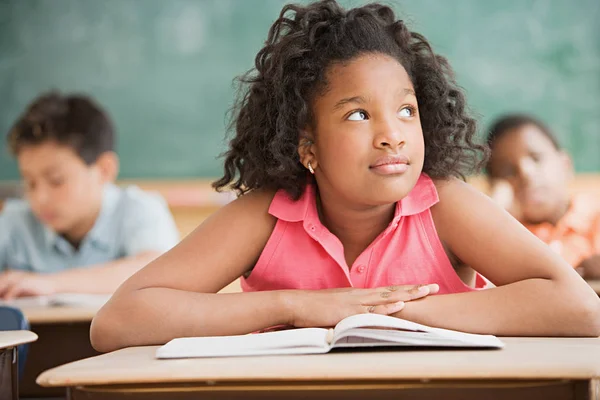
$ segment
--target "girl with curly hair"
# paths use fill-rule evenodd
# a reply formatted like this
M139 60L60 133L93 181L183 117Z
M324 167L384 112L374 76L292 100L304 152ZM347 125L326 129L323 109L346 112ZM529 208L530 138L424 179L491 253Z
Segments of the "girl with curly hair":
M447 60L433 52L425 37L409 30L390 8L376 3L346 11L333 0L323 0L306 6L286 5L270 30L266 43L255 59L255 68L242 78L245 88L238 102L233 125L235 134L226 153L224 176L214 184L218 190L230 186L242 196L217 212L172 250L157 259L127 281L93 320L91 336L93 345L102 352L128 346L164 343L175 337L244 334L280 324L301 327L332 326L349 315L368 312L390 315L443 328L500 335L558 335L597 336L600 332L600 300L575 271L484 195L457 178L482 162L487 148L474 143L475 121L467 114L465 96L457 86ZM498 287L479 291L462 281L455 270L466 264ZM243 293L216 294L219 290L242 275Z

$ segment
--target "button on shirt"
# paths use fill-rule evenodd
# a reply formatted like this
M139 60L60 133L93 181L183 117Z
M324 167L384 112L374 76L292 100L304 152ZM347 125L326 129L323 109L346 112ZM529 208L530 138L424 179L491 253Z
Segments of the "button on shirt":
M135 255L145 251L167 251L179 241L179 234L165 201L157 194L147 193L136 187L121 188L112 184L107 184L104 189L102 207L94 226L82 241L78 249L74 248L67 240L43 224L36 218L27 202L23 200L8 200L0 214L0 270L13 269L35 272L56 272L72 268L104 263Z

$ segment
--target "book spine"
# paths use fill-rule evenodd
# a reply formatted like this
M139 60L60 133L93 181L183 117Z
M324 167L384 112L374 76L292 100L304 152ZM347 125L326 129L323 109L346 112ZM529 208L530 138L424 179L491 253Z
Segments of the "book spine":
M334 329L330 328L327 333L326 338L327 343L331 345L333 341L334 337Z

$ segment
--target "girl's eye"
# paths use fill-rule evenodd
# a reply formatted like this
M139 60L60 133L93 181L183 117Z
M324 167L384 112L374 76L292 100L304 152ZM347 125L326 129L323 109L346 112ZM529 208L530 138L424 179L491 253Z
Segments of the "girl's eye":
M410 117L414 116L415 111L413 107L403 107L398 113L399 116L402 117Z
M352 112L347 118L347 120L354 121L359 121L366 120L369 118L368 117L365 111L359 110L358 111Z

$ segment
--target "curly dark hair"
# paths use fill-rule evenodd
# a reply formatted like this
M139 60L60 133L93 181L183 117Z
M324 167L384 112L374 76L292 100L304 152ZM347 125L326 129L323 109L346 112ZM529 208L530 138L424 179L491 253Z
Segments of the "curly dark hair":
M293 199L299 197L308 181L306 169L300 162L297 151L300 131L311 123L311 100L327 87L326 72L334 63L346 62L366 53L380 53L393 57L405 68L414 86L419 106L425 145L425 157L423 171L433 178L464 177L465 173L480 167L487 156L487 147L474 142L477 122L468 113L464 94L455 82L453 71L445 58L434 53L428 41L421 35L408 29L402 20L398 20L390 7L375 3L345 11L335 0L323 0L304 6L290 4L284 6L278 18L271 27L265 45L256 56L254 68L240 78L242 90L235 106L230 128L235 134L225 155L224 176L212 184L218 191L229 186L241 194L254 189L284 189Z
M70 95L62 94L56 91L52 91L41 95L33 101L15 123L7 135L7 139L11 153L16 156L23 146L35 145L52 140L72 148L81 158L85 163L89 165L95 162L102 153L114 150L114 130L113 125L108 115L97 103L87 96L74 94Z

